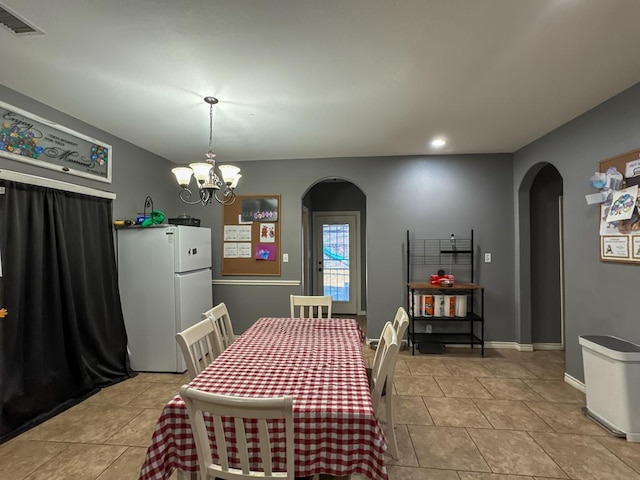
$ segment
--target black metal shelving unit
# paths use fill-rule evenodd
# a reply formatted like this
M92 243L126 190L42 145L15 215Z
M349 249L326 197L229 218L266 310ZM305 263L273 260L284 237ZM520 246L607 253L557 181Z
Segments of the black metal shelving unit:
M412 239L408 229L407 234L407 309L410 318L409 337L412 354L415 355L416 345L419 350L431 352L443 351L446 344L466 344L472 347L479 346L484 357L484 288L474 283L474 246L473 229L467 238L458 239L452 234L450 238L426 238ZM415 302L416 293L427 295L467 295L467 309L465 316L434 316L418 315ZM435 273L439 268L454 274L455 281L453 286L442 286L429 283L430 275ZM421 327L430 325L432 329L429 333ZM461 277L466 282L460 282Z

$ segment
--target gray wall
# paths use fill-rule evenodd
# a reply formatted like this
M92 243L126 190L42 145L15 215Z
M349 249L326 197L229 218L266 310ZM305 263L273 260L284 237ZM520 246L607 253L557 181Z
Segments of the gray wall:
M514 197L517 203L515 225L520 225L524 213L521 203L520 187L530 170L538 168L540 163L549 162L557 168L563 179L564 205L565 287L565 326L567 373L580 381L584 380L581 349L578 343L578 335L601 334L614 335L640 344L640 325L638 321L637 300L638 279L640 272L638 265L604 263L599 261L599 237L598 233L599 207L586 204L584 195L596 192L589 186L589 178L598 168L599 161L637 148L640 129L640 83L577 118L517 152L514 156ZM528 276L526 261L518 255L516 262L516 284ZM523 243L523 238L516 230L516 239L523 252L529 247ZM526 315L520 309L517 313L518 322L526 322ZM520 305L525 309L528 298L521 298Z
M53 179L115 193L117 197L113 204L114 219L135 218L136 212L142 212L146 196L150 195L154 202L154 208L163 211L169 216L175 216L182 211L178 204L175 180L170 170L174 165L165 159L155 155L134 145L36 101L0 84L0 100L59 124L109 144L113 147L112 183L106 183L51 170L0 157L0 169L4 169ZM98 102L95 108L101 108Z
M243 176L240 191L245 194L265 194L280 193L282 197L282 252L289 254L290 263L282 264L282 280L300 280L302 268L300 211L303 197L308 188L323 179L337 177L350 181L363 191L367 200L367 300L368 336L377 337L384 323L392 318L399 305L405 305L406 291L405 241L407 228L419 236L448 238L451 231L463 238L473 227L476 239L476 281L486 286L486 339L496 341L514 341L516 331L513 277L514 257L513 173L511 155L466 155L442 157L408 157L289 160L241 163ZM233 313L234 321L242 332L262 315L288 315L288 296L298 291L299 287L214 285L215 301L224 301ZM213 225L219 233L221 222L219 208L209 207L214 213ZM489 264L479 263L485 251L493 253L493 262ZM220 259L220 241L214 244L214 259ZM220 267L218 263L214 267L214 278L221 279ZM281 175L283 171L290 172L286 178Z

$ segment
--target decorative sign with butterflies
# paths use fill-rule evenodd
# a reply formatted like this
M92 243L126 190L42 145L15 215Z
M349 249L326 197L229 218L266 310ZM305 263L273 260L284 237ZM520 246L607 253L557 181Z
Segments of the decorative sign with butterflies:
M112 147L102 142L0 101L0 156L14 160L30 163L38 166L104 182L111 183L112 163Z

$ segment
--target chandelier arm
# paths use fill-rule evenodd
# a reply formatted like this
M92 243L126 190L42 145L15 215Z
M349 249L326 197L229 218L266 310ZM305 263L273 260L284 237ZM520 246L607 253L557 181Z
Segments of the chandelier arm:
M217 191L213 193L217 202L223 205L230 205L234 203L236 198L235 192L231 189L229 187L225 187L223 191L224 197L220 198Z
M213 189L218 190L224 185L226 185L222 181L212 169L212 174L211 172L208 184L209 188L215 188Z
M203 202L202 193L197 200L193 201L191 201L187 200L193 196L193 194L190 189L186 188L182 188L179 192L179 197L181 201L189 205L195 205L200 204L204 205L208 202L208 198L207 197L207 202Z

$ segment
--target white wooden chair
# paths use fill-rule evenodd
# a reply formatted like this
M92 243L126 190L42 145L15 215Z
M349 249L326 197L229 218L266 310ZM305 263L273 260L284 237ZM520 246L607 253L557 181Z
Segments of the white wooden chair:
M390 453L395 460L399 458L397 442L395 432L395 424L393 414L393 400L392 389L394 372L399 350L398 338L395 330L391 322L387 322L384 326L376 352L372 369L371 382L371 395L374 410L379 419L383 401L385 405L386 435Z
M371 390L373 387L373 375L374 371L380 364L382 360L382 356L384 351L385 335L385 331L390 328L393 329L393 323L389 321L384 324L379 340L377 340L376 350L371 368L367 368L367 374ZM386 385L383 385L380 394L383 398L386 394Z
M205 392L183 385L179 392L185 402L196 446L200 474L199 479L206 480L218 478L228 480L242 479L279 480L294 480L294 446L293 399L289 396L274 398L246 398L221 395ZM286 472L274 471L273 454L270 441L269 420L283 419L285 428L286 458ZM223 427L222 417L232 418L234 423L232 435L235 439L240 468L231 467L229 459L230 446L227 441ZM209 413L212 418L212 437L215 441L215 448L218 462L214 464L208 430L203 417L203 412ZM247 420L253 421L257 421L259 443L255 443L247 440ZM261 460L261 469L256 471L250 468L250 449L259 449L258 455ZM283 424L279 423L277 427L281 429ZM252 450L251 455L257 455Z
M189 377L192 380L203 370L221 353L222 349L219 338L214 325L209 319L200 322L176 334L176 340L181 349L186 364Z
M229 314L225 304L224 303L220 303L206 312L202 313L202 320L209 319L213 324L217 331L219 338L221 350L218 353L218 355L224 351L236 339L233 329Z
M331 318L332 298L331 296L313 296L291 295L290 298L290 312L291 318Z
M392 326L396 332L397 338L398 338L399 348L401 348L404 336L408 327L409 323L409 319L408 315L406 311L403 307L399 307L393 321ZM376 347L376 355L374 358L374 365L379 352L379 343L383 341L382 336ZM371 379L372 369L367 368L367 374L371 383ZM384 387L382 392L382 396L386 396L386 387Z
M393 327L396 332L398 338L398 342L401 347L402 345L403 339L409 324L409 318L407 312L401 305L398 309L393 322Z

